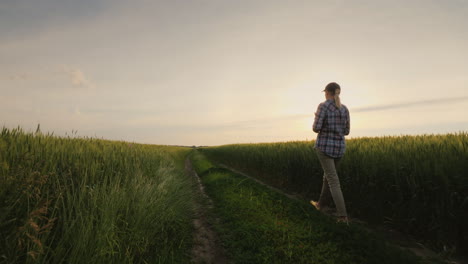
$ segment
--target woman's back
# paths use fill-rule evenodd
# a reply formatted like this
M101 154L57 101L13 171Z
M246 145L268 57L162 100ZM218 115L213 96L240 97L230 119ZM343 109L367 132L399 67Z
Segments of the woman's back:
M327 155L331 157L338 158L343 156L345 151L345 143L344 136L349 134L350 128L350 119L349 112L346 106L341 104L339 108L333 99L329 99L319 105L316 113L315 114L315 120L313 126L313 130L318 133L317 140L315 146Z

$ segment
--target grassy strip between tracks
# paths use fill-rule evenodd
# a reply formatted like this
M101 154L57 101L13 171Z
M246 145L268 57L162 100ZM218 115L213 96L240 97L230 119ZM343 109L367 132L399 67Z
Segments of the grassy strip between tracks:
M215 166L200 153L195 151L191 156L194 167L201 178L207 193L214 202L214 213L221 219L216 225L216 229L219 234L229 256L235 263L362 263L435 263L420 259L411 253L400 249L388 244L383 238L355 224L348 225L337 223L332 219L318 212L306 203L289 199L285 196L257 183L250 179L227 170Z

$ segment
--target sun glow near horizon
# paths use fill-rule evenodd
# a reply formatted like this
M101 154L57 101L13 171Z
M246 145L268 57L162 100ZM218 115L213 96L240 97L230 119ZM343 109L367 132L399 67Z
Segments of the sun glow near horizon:
M468 3L457 1L351 1L347 2L305 1L191 1L182 5L177 1L92 1L63 3L51 0L20 0L3 3L0 12L0 92L0 124L11 128L19 126L33 131L39 122L42 129L62 136L76 130L79 135L156 144L191 145L215 145L231 143L314 139L316 135L311 128L316 107L325 99L322 91L328 82L338 82L342 88L342 102L351 110L351 137L364 136L454 132L468 129L467 100L451 100L451 98L468 98L466 70L468 66Z

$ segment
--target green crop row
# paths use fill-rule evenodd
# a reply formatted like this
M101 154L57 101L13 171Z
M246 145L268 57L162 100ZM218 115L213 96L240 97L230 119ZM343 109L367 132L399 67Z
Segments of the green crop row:
M374 138L360 138L348 140L346 153L338 169L340 180L348 210L351 216L360 218L371 223L382 224L413 235L430 246L447 254L468 252L468 133L457 134L388 137ZM215 161L249 174L285 191L297 193L306 199L318 199L320 192L323 173L314 150L314 141L227 145L223 146L202 148L202 152Z
M0 262L14 263L188 263L192 237L192 207L193 187L192 182L184 174L181 159L188 149L110 141L87 138L61 138L39 133L26 133L18 129L11 130L4 128L0 134Z

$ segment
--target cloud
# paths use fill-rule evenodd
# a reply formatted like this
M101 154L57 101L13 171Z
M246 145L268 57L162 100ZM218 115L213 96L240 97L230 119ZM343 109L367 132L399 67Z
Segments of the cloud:
M21 73L17 74L13 74L6 77L5 79L10 80L25 80L30 79L31 75L30 77L27 73Z
M17 72L15 73L0 75L0 80L15 81L42 81L62 79L64 78L70 82L74 87L81 88L94 88L95 86L87 77L82 70L76 68L72 68L68 66L61 66L55 69L57 70L45 69L40 69L32 71Z
M91 85L89 81L81 70L73 70L69 72L70 78L73 85L81 87L87 87Z
M351 112L369 112L385 110L403 108L418 106L421 106L431 104L456 103L455 102L467 101L468 100L468 96L464 96L460 97L456 97L442 98L425 100L421 100L401 103L390 104L370 106L363 107L351 109Z
M279 116L267 118L263 118L248 120L239 121L202 127L208 129L216 129L239 128L246 128L265 127L274 126L279 123L291 122L303 119L309 118L313 118L315 114L312 113L308 114L296 114ZM354 113L365 112L370 112L410 107L415 107L427 105L462 102L464 101L468 101L468 96L462 96L460 97L453 97L433 99L412 101L400 103L381 105L369 106L351 109L350 108L350 112Z
M46 77L44 74L37 72L36 73L30 72L20 72L16 73L8 74L0 76L0 80L16 81L39 80L43 80L47 79L47 75Z
M86 77L82 70L74 68L70 68L69 66L62 66L60 70L57 72L60 74L65 74L70 81L74 87L85 88L93 88L95 87L93 83Z

